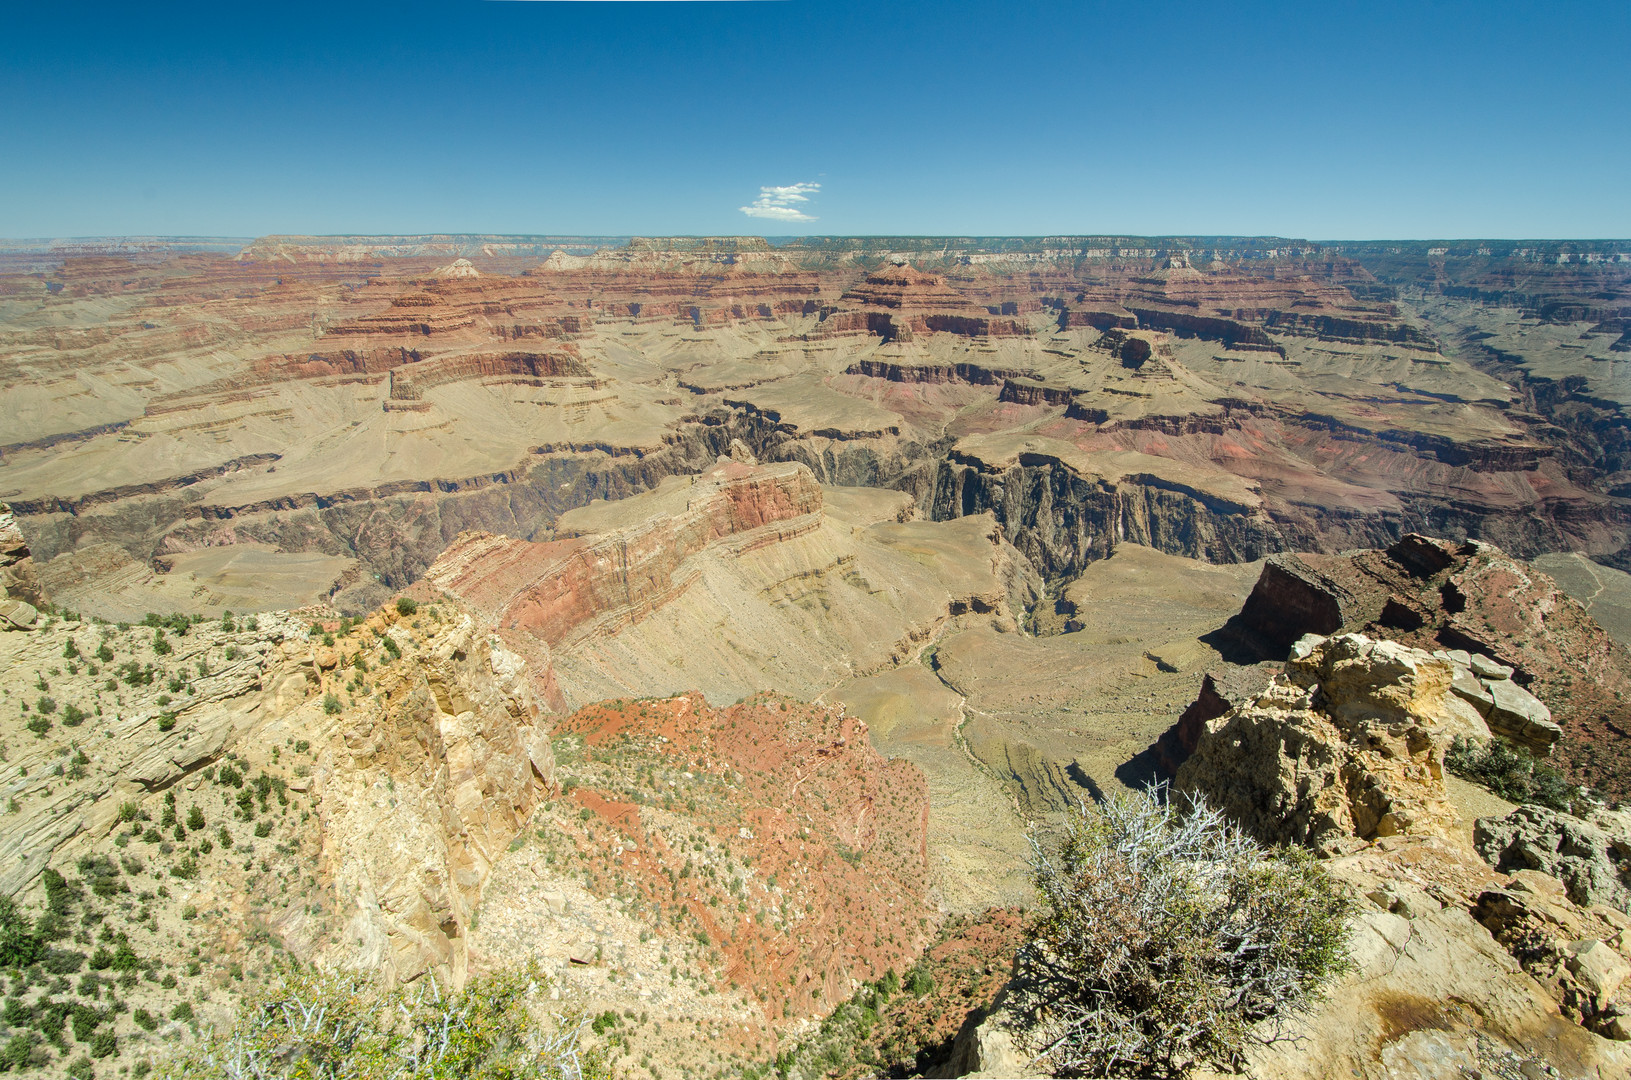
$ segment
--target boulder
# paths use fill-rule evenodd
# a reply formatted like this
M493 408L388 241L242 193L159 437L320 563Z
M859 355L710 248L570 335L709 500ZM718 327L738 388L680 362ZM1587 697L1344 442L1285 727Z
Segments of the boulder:
M985 1018L977 1024L966 1024L955 1040L947 1075L961 1077L1021 1078L1046 1075L1031 1066L1031 1056L1019 1050L1012 1031L1000 1013Z
M1451 686L1452 692L1477 710L1480 716L1487 719L1495 703L1494 697L1484 685L1472 672L1469 667L1457 663Z
M1265 843L1301 843L1328 854L1347 850L1368 839L1401 834L1444 834L1458 819L1444 793L1443 755L1455 736L1488 736L1476 711L1450 692L1453 665L1422 650L1355 634L1325 639L1311 638L1298 642L1284 673L1254 698L1205 723L1193 753L1177 772L1176 789L1216 806Z
M2 600L0 604L0 629L13 630L30 630L36 625L38 613L34 606L22 600Z
M1483 683L1493 702L1487 718L1491 730L1542 754L1549 754L1562 735L1562 729L1552 718L1550 710L1530 693L1508 679L1486 679Z
M1474 842L1480 854L1498 870L1508 873L1522 870L1539 871L1562 881L1572 902L1584 906L1604 904L1626 911L1631 899L1631 837L1613 835L1598 824L1539 806L1523 806L1503 817L1479 818L1474 825ZM1618 815L1604 822L1618 821Z
M1483 680L1509 680L1515 671L1512 667L1504 665L1481 654L1471 656L1469 665L1473 673Z
M1598 1012L1605 1009L1624 983L1631 978L1631 964L1621 954L1601 940L1593 939L1574 943L1565 966L1582 988L1591 998Z

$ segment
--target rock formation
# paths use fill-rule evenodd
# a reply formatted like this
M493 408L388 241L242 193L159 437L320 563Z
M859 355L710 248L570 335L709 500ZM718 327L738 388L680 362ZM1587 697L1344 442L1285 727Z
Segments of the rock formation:
M1456 819L1443 790L1443 757L1455 737L1490 737L1479 715L1451 691L1453 665L1422 651L1351 634L1300 641L1283 677L1277 677L1255 698L1206 723L1193 753L1177 772L1176 787L1221 809L1265 843L1298 843L1330 854L1382 836L1442 834Z
M1584 819L1538 806L1524 806L1503 817L1477 819L1473 842L1486 861L1503 873L1537 871L1564 882L1570 900L1582 907L1604 905L1631 912L1631 820L1622 812L1597 810Z
M421 636L384 612L315 660L319 670L356 671L358 658L388 658L390 650L378 651L385 639L395 643L404 660L382 665L371 696L347 710L319 757L313 786L323 829L323 862L347 918L348 947L338 958L402 982L435 970L460 985L468 973L468 930L492 867L522 827L555 774L551 744L522 661L462 612Z
M1229 628L1261 654L1273 654L1302 634L1359 631L1442 652L1457 663L1456 691L1477 708L1495 732L1545 755L1555 750L1574 777L1611 795L1627 791L1619 764L1631 750L1622 733L1631 723L1631 654L1551 579L1489 544L1447 542L1411 534L1383 550L1336 556L1309 554L1271 557L1247 602Z

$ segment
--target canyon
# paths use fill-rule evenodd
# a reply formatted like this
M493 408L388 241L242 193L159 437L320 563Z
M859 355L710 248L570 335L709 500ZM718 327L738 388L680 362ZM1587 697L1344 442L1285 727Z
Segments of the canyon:
M1610 242L1329 244L1269 238L299 237L0 250L0 626L0 757L9 805L0 892L43 904L50 873L66 874L156 973L122 991L142 1008L224 1018L277 957L454 986L521 961L540 964L558 1001L607 1020L620 1075L731 1075L811 1051L851 995L956 961L961 997L917 995L970 1021L913 1015L915 1069L1000 1070L991 1018L1031 889L1029 839L1074 806L1158 782L1205 795L1263 838L1316 849L1365 900L1354 934L1362 978L1341 984L1326 1010L1372 1013L1351 1035L1254 1061L1260 1075L1388 1074L1401 1055L1487 1052L1460 1018L1390 1003L1416 977L1498 1019L1478 1030L1512 1048L1550 1038L1556 1065L1614 1076L1631 1013L1616 984L1588 1006L1582 964L1627 964L1624 906L1557 897L1567 870L1481 854L1551 828L1446 767L1456 737L1520 747L1608 806L1631 795L1630 250ZM131 1049L156 1055L190 1028L108 1020ZM1538 960L1513 943L1539 926L1562 942ZM157 980L207 964L192 990ZM1444 963L1404 955L1411 934Z

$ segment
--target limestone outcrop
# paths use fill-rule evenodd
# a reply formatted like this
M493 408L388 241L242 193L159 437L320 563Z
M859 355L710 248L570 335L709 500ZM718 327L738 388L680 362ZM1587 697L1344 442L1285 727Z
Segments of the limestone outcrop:
M1176 772L1177 789L1204 797L1266 843L1299 843L1329 854L1348 849L1366 840L1401 834L1441 834L1457 820L1443 789L1443 757L1455 737L1489 738L1481 717L1452 692L1453 665L1426 652L1352 633L1326 639L1308 637L1299 642L1284 672L1254 698L1207 722L1193 753Z
M383 972L392 981L409 980L433 970L460 983L466 975L468 927L493 864L517 834L554 777L554 760L544 720L522 661L466 613L457 612L418 635L384 611L317 665L346 672L389 637L404 658L381 668L372 697L355 703L330 737L313 778L323 830L323 861L347 917L344 962Z
M34 571L29 547L10 509L0 506L0 601L7 601L17 606L0 613L0 628L21 627L31 624L30 612L41 602L42 597Z
M1545 756L1555 751L1572 777L1612 797L1628 790L1621 762L1631 761L1631 741L1622 733L1631 729L1631 654L1549 577L1492 545L1477 541L1453 542L1411 533L1383 550L1335 555L1305 554L1271 556L1251 596L1229 628L1255 654L1279 657L1299 635L1362 632L1442 654L1455 663L1455 692L1478 710L1494 732Z
M1572 887L1555 877L1532 869L1516 870L1505 883L1485 888L1477 896L1471 913L1547 992L1565 1016L1622 1045L1631 1040L1631 918L1620 908L1603 904L1577 904L1571 897Z

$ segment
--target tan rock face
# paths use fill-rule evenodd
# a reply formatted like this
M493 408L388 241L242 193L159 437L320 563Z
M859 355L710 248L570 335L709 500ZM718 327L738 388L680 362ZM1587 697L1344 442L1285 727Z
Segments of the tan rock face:
M1220 807L1267 843L1296 842L1329 853L1353 847L1358 841L1399 834L1440 834L1457 820L1443 789L1443 757L1453 737L1468 731L1471 721L1450 693L1452 665L1423 651L1354 634L1327 639L1304 638L1283 674L1252 700L1207 723L1194 753L1177 772L1177 787Z
M402 659L381 670L373 697L346 711L332 732L315 777L324 836L323 859L343 908L349 908L347 954L336 959L383 971L387 978L403 981L432 970L459 983L466 974L468 924L492 865L521 828L553 774L554 761L524 664L463 612L419 638L400 625L382 631L401 642Z

